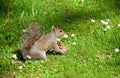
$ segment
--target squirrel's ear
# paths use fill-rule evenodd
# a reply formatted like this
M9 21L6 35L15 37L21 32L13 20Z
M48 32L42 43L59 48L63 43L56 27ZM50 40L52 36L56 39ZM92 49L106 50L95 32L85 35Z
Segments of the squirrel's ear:
M54 29L54 26L52 26L52 29Z
M55 31L55 27L53 26L52 25L52 30Z

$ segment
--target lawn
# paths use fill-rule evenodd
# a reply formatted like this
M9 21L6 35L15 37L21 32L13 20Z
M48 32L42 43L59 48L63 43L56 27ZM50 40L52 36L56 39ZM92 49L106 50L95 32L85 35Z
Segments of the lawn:
M0 0L0 78L120 78L120 50L119 52L120 46L120 1L118 0ZM21 62L18 58L13 60L12 56L20 51L18 49L23 31L24 29L30 25L31 24L36 24L40 26L43 34L44 34L48 33L53 25L60 28L64 30L68 38L62 38L62 42L66 45L67 49L67 51L65 55L61 55L54 52L49 53L48 51L47 53L47 60L44 61L40 60L32 61L31 60L24 62L26 63ZM13 62L18 62L14 65ZM75 36L71 35L75 34Z

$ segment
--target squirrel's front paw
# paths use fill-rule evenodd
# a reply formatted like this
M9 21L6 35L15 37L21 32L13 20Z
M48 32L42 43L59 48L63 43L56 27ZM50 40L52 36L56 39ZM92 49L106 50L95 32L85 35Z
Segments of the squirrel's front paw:
M60 42L57 42L57 44L59 47L60 50L61 48L61 54L65 54L65 53L67 50L65 45Z

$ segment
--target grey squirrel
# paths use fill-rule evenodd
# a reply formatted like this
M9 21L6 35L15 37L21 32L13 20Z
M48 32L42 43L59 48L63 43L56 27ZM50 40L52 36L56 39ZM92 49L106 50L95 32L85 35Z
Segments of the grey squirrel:
M33 26L35 25L31 26L30 26L26 29L26 33L29 33L24 35L26 35L23 39L22 45L23 44L21 51L22 55L23 55L23 59L27 60L25 59L40 60L45 60L46 58L46 54L47 50L52 49L61 54L65 54L66 50L66 47L61 42L57 42L56 38L62 35L63 33L64 35L64 31L63 30L59 28L53 27L52 28L50 32L48 34L44 35L41 36L40 28L37 26Z

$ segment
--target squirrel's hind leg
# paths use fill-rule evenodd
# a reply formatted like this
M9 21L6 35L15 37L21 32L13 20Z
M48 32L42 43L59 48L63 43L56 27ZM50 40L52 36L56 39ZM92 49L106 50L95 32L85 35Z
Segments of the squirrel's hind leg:
M30 54L31 59L34 60L46 60L46 51L36 50L31 50L29 56Z

